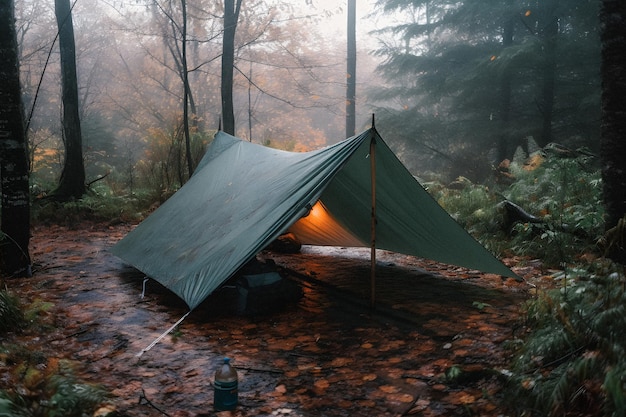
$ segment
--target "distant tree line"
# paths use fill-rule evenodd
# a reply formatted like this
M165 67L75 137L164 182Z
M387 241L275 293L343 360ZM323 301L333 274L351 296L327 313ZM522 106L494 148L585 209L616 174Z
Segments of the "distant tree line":
M442 0L379 0L382 13L395 13L401 23L379 30L379 35L389 40L376 51L385 60L379 69L387 84L386 88L377 90L375 96L381 104L376 112L381 126L386 126L416 165L434 158L434 166L457 166L457 172L482 180L489 172L488 166L513 157L518 147L527 151L529 140L540 147L555 142L575 147L584 146L598 152L600 133L600 71L599 2L595 0L560 1L556 0L515 0L454 1Z
M374 93L378 101L377 118L396 142L396 146L416 171L447 171L483 182L490 177L494 166L504 159L513 159L518 149L528 153L553 142L574 148L585 147L598 155L602 171L607 228L613 233L613 257L625 262L623 239L626 229L626 181L625 168L626 142L623 135L626 130L624 95L626 91L626 61L624 53L626 34L626 2L619 0L541 0L495 0L473 1L423 0L379 0L378 5L383 14L395 13L398 23L377 32L386 40L376 53L384 59L379 69L387 84Z

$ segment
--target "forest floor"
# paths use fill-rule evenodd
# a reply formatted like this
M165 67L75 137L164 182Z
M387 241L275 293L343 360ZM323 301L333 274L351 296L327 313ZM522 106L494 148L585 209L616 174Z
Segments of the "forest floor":
M33 278L8 280L8 288L26 302L52 303L52 307L41 318L50 325L42 331L10 335L10 342L37 352L49 364L64 359L72 362L83 381L102 385L111 395L110 403L121 416L353 416L497 416L505 414L503 389L507 364L513 352L507 343L525 335L520 313L524 302L550 280L534 261L504 260L525 282L489 275L383 251L377 253L376 310L369 309L369 250L304 247L301 253L290 255L262 252L261 257L274 259L301 285L304 295L299 301L271 314L255 317L237 315L227 306L225 292L216 291L171 333L139 358L138 354L188 311L182 301L150 280L141 298L143 275L109 253L108 249L129 232L132 226L84 224L77 227L35 226L31 243L34 272ZM239 405L235 412L214 413L212 379L223 356L231 357L239 375ZM16 371L8 364L0 369L0 389L9 389L16 381Z

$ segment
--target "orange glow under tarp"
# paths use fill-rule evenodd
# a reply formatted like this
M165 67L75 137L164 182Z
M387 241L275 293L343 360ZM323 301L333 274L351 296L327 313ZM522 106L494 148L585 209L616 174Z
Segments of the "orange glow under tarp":
M311 209L309 213L290 227L289 231L295 234L301 243L311 245L334 246L361 247L368 246L348 231L339 223L335 219L332 215L326 208L320 200Z

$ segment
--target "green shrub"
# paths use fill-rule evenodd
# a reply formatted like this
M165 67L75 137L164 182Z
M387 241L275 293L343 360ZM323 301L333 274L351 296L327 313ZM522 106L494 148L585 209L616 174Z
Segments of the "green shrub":
M454 189L438 186L428 186L428 191L447 212L478 241L495 255L500 257L509 250L508 237L503 229L501 224L503 216L498 204L502 198L487 186L474 184L465 179L462 189Z
M57 375L51 377L48 388L52 394L48 403L50 410L48 414L49 417L81 417L86 410L93 410L104 401L106 394L102 388L97 386L80 382L72 374L66 375Z
M600 172L591 165L587 157L583 155L576 158L548 158L538 168L531 170L522 169L519 165L513 165L512 170L515 175L516 181L503 191L502 195L507 199L522 206L525 210L543 220L543 223L519 223L513 227L510 246L515 254L541 258L547 266L563 265L575 261L580 254L596 250L595 243L603 232L603 219L602 186Z
M9 392L0 390L0 416L23 417L79 417L91 415L96 408L106 400L106 392L98 386L84 383L76 379L69 369L59 370L60 373L47 376L43 382L43 388L37 396L32 393L27 396L22 395L16 390Z
M100 184L92 187L81 199L67 202L60 202L49 199L36 199L32 207L32 221L37 222L47 222L60 223L64 222L76 224L83 220L102 221L106 222L116 220L135 222L142 220L147 214L155 200L149 193L139 191L131 195L117 195L105 184Z
M576 262L581 254L597 251L596 242L603 232L603 219L602 186L600 173L584 154L576 158L562 158L550 157L532 170L519 163L512 164L511 171L515 179L510 185L494 189L462 179L455 181L461 189L451 189L435 184L426 188L440 205L482 244L497 256L511 254L541 259L546 266L561 266ZM527 212L542 221L537 223L516 223L510 230L505 220L506 214L501 204L502 200L508 200L518 205Z
M18 330L22 328L25 324L25 320L24 315L20 309L19 300L4 290L0 290L0 333Z
M562 288L543 293L528 304L526 314L527 324L533 331L524 342L523 347L514 363L514 375L511 386L511 398L515 398L514 408L525 410L527 416L603 415L613 417L626 415L626 317L626 297L624 276L616 272L603 271L598 275L590 273L583 275L580 269L577 277L559 276L564 281Z
M92 415L97 406L105 401L107 393L99 386L85 383L76 378L72 362L52 357L47 357L45 353L16 341L12 343L10 337L0 337L0 364L13 367L8 375L9 388L0 391L0 417L79 417ZM0 333L18 329L31 334L38 334L46 329L41 325L39 318L40 314L49 310L53 304L39 300L36 300L23 311L17 298L4 291L0 291Z

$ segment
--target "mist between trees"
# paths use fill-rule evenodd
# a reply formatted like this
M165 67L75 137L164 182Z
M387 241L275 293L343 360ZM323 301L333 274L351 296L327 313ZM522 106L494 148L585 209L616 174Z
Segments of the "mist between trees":
M414 1L379 0L374 12L356 21L358 27L372 28L368 43L357 38L357 132L368 126L374 112L378 129L415 175L449 181L461 175L478 182L488 181L501 160L512 159L517 149L529 152L553 142L572 148L586 147L592 152L598 151L600 130L600 45L597 1ZM221 119L221 61L224 32L224 2L201 0L166 1L162 0L77 0L72 10L74 28L84 155L88 182L103 175L120 190L147 184L162 190L178 188L188 177L183 130L184 80L188 80L187 96L191 160L196 164ZM310 150L344 139L346 76L346 40L335 35L347 31L325 25L345 11L345 1L326 8L320 1L308 2L244 0L238 17L235 38L233 98L237 137L289 150ZM64 158L60 116L59 55L54 48L38 94L28 132L34 183L43 188L58 178ZM44 0L18 0L16 14L25 107L30 110L47 56L57 33L53 7Z

